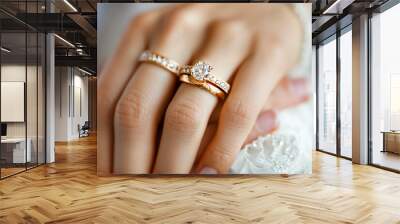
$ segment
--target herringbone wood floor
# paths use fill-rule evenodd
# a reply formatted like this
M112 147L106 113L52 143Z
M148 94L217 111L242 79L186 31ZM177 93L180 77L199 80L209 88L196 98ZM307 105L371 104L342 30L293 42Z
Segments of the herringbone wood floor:
M173 223L381 223L400 223L400 175L381 170L373 167L353 165L348 161L320 153L314 153L314 174L309 176L253 176L208 178L194 177L185 178L175 177L152 178L146 177L96 177L96 138L91 137L80 141L57 145L57 163L40 167L7 179L0 181L0 223Z

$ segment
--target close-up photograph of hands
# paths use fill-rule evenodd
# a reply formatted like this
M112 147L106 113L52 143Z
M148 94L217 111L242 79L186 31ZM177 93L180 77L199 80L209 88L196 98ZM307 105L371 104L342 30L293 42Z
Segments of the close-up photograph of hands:
M311 60L310 5L306 4L195 3L171 4L141 3L137 4L102 4L98 9L103 18L115 18L128 23L117 31L112 21L98 22L99 41L98 66L100 70L98 81L98 159L97 166L99 174L261 174L294 174L311 172L312 122Z
M400 224L400 65L398 56L400 51L400 0L253 0L239 1L95 0L0 0L0 112L1 133L0 156L0 224L27 223L104 223L185 224L198 223L223 224L262 223L297 224L310 223Z

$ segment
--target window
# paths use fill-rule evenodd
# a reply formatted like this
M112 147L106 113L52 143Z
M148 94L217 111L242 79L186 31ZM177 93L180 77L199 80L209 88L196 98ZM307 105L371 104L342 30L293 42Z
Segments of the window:
M349 27L349 30L340 36L340 123L340 144L341 142L340 150L340 154L345 157L352 158L352 36L351 27Z
M26 32L2 32L1 37L1 43L2 49L8 49L1 52L1 84L0 88L1 92L1 104L0 108L1 114L2 138L0 146L1 162L1 178L6 177L26 170L26 163L31 163L31 154L30 141L27 142L27 130L25 113L26 109L25 102L27 66L26 61L27 56L26 45ZM7 142L9 139L10 143Z
M1 127L2 137L0 147L0 178L4 178L11 175L18 173L45 163L45 60L46 56L45 49L45 34L0 11L0 17L9 22L0 24L0 39L1 55L0 60L1 102L0 106L1 118ZM42 12L41 5L45 5L43 1L20 1L17 5L21 12L19 13L37 13ZM1 2L0 6L16 6L15 2Z
M324 44L319 46L318 51L318 98L318 103L317 101L318 109L318 149L324 151L332 153L336 153L336 74L336 38Z
M400 170L400 76L400 65L399 61L400 43L400 31L397 26L400 20L400 5L397 5L381 13L374 15L371 20L372 44L372 62L371 85L372 93L370 101L371 105L371 109L370 113L371 119L371 136L372 144L371 161L373 164L397 170Z

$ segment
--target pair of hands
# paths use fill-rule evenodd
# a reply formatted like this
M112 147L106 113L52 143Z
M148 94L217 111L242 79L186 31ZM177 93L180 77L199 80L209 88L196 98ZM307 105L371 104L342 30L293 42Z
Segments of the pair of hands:
M297 16L288 4L184 4L164 7L138 15L130 24L110 62L99 77L98 84L98 171L99 175L118 174L146 174L150 173L173 174L199 173L206 174L220 174L227 173L243 144L249 142L258 136L268 134L276 128L276 111L305 101L308 97L306 81L301 79L290 79L284 76L296 63L300 54L303 34L301 24ZM226 101L218 101L217 97L202 89L192 85L180 83L176 76L156 65L145 63L138 63L138 56L145 50L157 52L183 65L193 64L197 61L205 61L214 67L213 74L231 83L232 87Z

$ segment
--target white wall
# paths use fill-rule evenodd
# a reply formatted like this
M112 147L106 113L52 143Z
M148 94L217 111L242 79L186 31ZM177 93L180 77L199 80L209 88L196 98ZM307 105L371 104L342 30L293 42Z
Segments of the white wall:
M1 81L1 108L6 108L3 110L1 110L1 122L24 122L25 120L24 116L25 100L25 82L9 82Z
M69 126L68 122L69 112L68 110L69 106L68 102L69 98L69 83L70 85L69 69L66 67L56 67L55 70L55 137L55 141L68 141Z
M88 121L88 77L84 77L80 75L75 74L74 77L74 84L73 82L74 88L73 96L74 102L70 104L74 104L74 107L72 108L71 131L71 135L74 139L79 137L78 127L77 129L78 124L83 125L85 121Z
M26 74L25 68L26 70L25 65L2 65L1 68L1 81L18 81L25 82L25 72ZM7 123L7 137L25 137L25 123L23 122L14 122L10 123ZM33 67L29 67L26 69L31 70L32 68ZM3 110L7 108L1 108ZM29 71L28 74L30 73Z
M79 138L78 125L83 125L88 119L88 77L75 68L69 67L56 67L55 88L55 141L67 141Z

